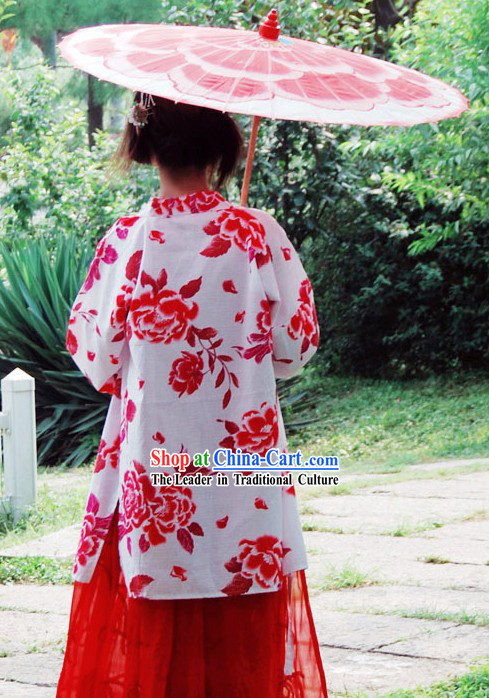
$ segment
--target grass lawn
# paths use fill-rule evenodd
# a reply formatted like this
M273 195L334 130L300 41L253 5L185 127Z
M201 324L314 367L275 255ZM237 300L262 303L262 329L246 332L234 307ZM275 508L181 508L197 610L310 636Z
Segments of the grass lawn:
M288 437L291 452L301 447L304 458L314 455L337 455L342 470L352 472L395 472L410 464L462 458L489 457L489 379L476 375L469 375L465 377L451 378L440 377L406 382L330 376L321 379L316 410L322 421ZM319 379L311 373L307 380L316 385Z
M93 462L75 469L38 467L38 505L14 525L10 518L0 517L0 551L11 546L36 538L76 523L81 522L88 494L88 489L93 466Z

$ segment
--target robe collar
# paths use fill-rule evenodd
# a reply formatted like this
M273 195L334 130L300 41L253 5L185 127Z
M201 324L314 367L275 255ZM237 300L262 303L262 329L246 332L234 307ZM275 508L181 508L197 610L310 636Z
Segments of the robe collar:
M180 196L166 198L158 196L153 196L149 202L148 209L153 215L160 215L166 218L188 214L204 212L218 207L222 208L231 205L218 191L210 189L205 189Z

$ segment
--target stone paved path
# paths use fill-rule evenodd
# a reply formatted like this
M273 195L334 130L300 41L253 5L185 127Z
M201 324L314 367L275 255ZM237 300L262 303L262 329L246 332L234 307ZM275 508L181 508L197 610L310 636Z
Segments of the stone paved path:
M429 464L404 469L401 475L372 476L374 485L358 487L359 475L342 476L341 483L351 485L351 493L333 496L325 489L298 488L309 558L308 580L310 596L331 698L350 698L360 691L371 697L393 690L412 688L466 672L473 662L489 656L489 471L472 472L476 464L489 466L489 459L473 461ZM61 667L71 599L71 586L0 585L0 698L54 698L56 681ZM74 526L42 539L1 551L2 555L28 555L73 556L79 529Z

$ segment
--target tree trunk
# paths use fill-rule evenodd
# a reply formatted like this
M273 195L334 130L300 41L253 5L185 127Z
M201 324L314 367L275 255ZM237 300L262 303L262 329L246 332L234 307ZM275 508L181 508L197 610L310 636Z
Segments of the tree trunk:
M57 62L56 55L57 33L55 30L45 35L39 36L32 36L31 39L34 44L42 51L43 56L50 68L56 69Z
M93 135L96 129L103 130L103 104L97 101L95 93L94 84L95 78L91 75L88 74L88 139L90 148L94 147L94 140Z
M111 107L110 130L113 132L117 132L121 131L124 127L125 123L125 115L123 111L124 107L124 97L120 94L116 94L111 97Z
M408 16L411 20L413 18L415 11L417 3L418 5L419 0L408 0L409 9Z
M373 11L375 19L376 28L381 27L385 29L395 25L399 21L401 17L398 13L393 3L393 0L374 0L373 5Z

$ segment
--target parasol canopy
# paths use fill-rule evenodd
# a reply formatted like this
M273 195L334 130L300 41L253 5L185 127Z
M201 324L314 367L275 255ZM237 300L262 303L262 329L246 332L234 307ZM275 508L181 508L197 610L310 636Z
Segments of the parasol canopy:
M324 124L391 125L406 126L458 116L470 106L467 98L456 88L418 71L341 48L281 35L276 11L272 10L257 31L214 27L153 24L110 24L81 28L66 36L58 45L61 55L74 66L101 79L138 91L190 104L254 116L242 195L247 192L259 118L301 120Z

